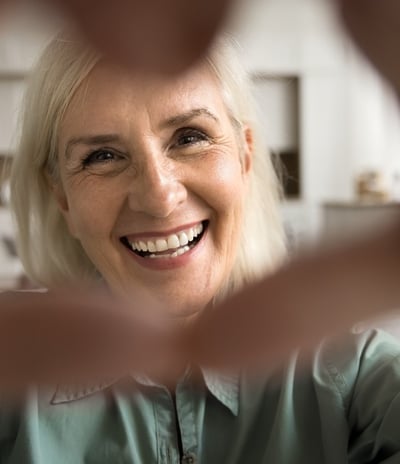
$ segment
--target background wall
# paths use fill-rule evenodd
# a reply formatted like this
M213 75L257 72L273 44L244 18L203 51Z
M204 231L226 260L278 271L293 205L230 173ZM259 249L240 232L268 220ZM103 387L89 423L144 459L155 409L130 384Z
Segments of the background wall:
M378 168L386 174L389 186L396 173L400 173L400 121L397 107L391 92L366 62L359 56L343 33L327 0L243 0L238 3L229 25L242 47L244 62L252 73L276 77L296 78L298 98L298 133L295 138L300 153L301 197L284 203L282 211L288 229L298 243L314 239L320 235L323 228L321 206L327 200L351 200L354 195L353 190L354 176L362 169L368 167ZM23 88L31 66L53 28L49 20L34 17L29 13L2 24L0 30L0 155L12 155L17 137L16 124ZM280 86L269 98L259 98L262 108L266 134L272 144L285 144L285 137L293 144L293 118L286 115L284 100L290 106L290 97L279 95ZM14 272L15 261L4 252L0 252L0 288L2 277ZM10 234L10 222L8 212L0 207L0 236ZM288 134L284 134L286 122Z
M364 168L375 168L385 173L390 188L395 175L400 172L400 121L397 104L392 93L354 48L342 30L330 2L323 0L251 0L247 2L239 2L234 27L235 32L243 49L243 59L249 69L255 72L281 76L299 76L299 145L301 156L302 194L299 200L288 201L283 207L283 213L289 226L300 241L315 238L321 233L322 225L321 205L328 200L340 200L351 201L354 197L354 176ZM278 108L272 110L264 104L266 119L272 127Z

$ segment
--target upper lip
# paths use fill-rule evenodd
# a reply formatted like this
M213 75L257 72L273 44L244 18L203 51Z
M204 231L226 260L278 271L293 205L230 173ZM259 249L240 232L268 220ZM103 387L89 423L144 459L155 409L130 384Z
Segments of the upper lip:
M163 238L170 235L175 234L188 229L197 225L205 221L203 220L200 220L178 226L177 227L160 231L161 230L155 231L156 230L151 231L147 231L131 234L126 234L120 238L126 238L131 241L142 239L151 239Z

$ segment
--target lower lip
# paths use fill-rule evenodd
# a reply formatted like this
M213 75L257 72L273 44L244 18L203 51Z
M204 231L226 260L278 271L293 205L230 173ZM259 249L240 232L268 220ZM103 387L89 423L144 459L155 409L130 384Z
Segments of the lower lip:
M185 253L181 255L174 258L170 257L166 258L156 258L142 257L124 247L130 254L135 260L138 263L142 266L154 270L171 270L185 266L193 258L201 251L205 244L205 240L208 232L208 227L202 237L200 241L195 246Z

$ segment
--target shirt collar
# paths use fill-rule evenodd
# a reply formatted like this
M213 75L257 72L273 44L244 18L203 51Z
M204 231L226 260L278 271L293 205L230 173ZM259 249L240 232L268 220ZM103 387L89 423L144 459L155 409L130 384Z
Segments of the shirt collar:
M206 369L201 369L205 384L210 393L236 416L239 414L239 392L240 376L236 373L224 373ZM57 386L50 402L53 405L68 403L86 398L99 392L103 391L117 383L118 379L108 379L95 385L85 385L81 384L68 386L60 385ZM143 376L135 376L135 381L143 385L152 386L158 386ZM184 378L190 374L186 371Z
M116 379L109 379L101 382L97 384L85 385L87 384L67 385L57 385L51 400L50 403L54 405L58 404L67 403L79 400L88 397L106 389L116 383Z
M204 380L207 387L211 394L233 413L233 415L237 416L239 412L239 393L240 377L238 373L224 373L206 369L202 369Z

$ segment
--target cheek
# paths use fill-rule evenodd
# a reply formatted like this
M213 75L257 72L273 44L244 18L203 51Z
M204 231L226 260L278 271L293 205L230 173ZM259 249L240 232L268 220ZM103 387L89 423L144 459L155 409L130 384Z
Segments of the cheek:
M70 226L75 233L74 236L82 241L89 238L100 238L105 235L109 235L115 222L116 216L119 209L120 200L118 196L110 193L113 189L96 188L96 186L85 188L77 188L75 187L70 189L71 194L68 198L69 209L68 213Z
M230 158L227 162L226 157L220 157L209 170L205 177L206 183L203 178L205 188L204 191L209 200L210 205L219 212L226 212L230 214L235 207L239 207L243 202L245 189L244 178L239 160Z

